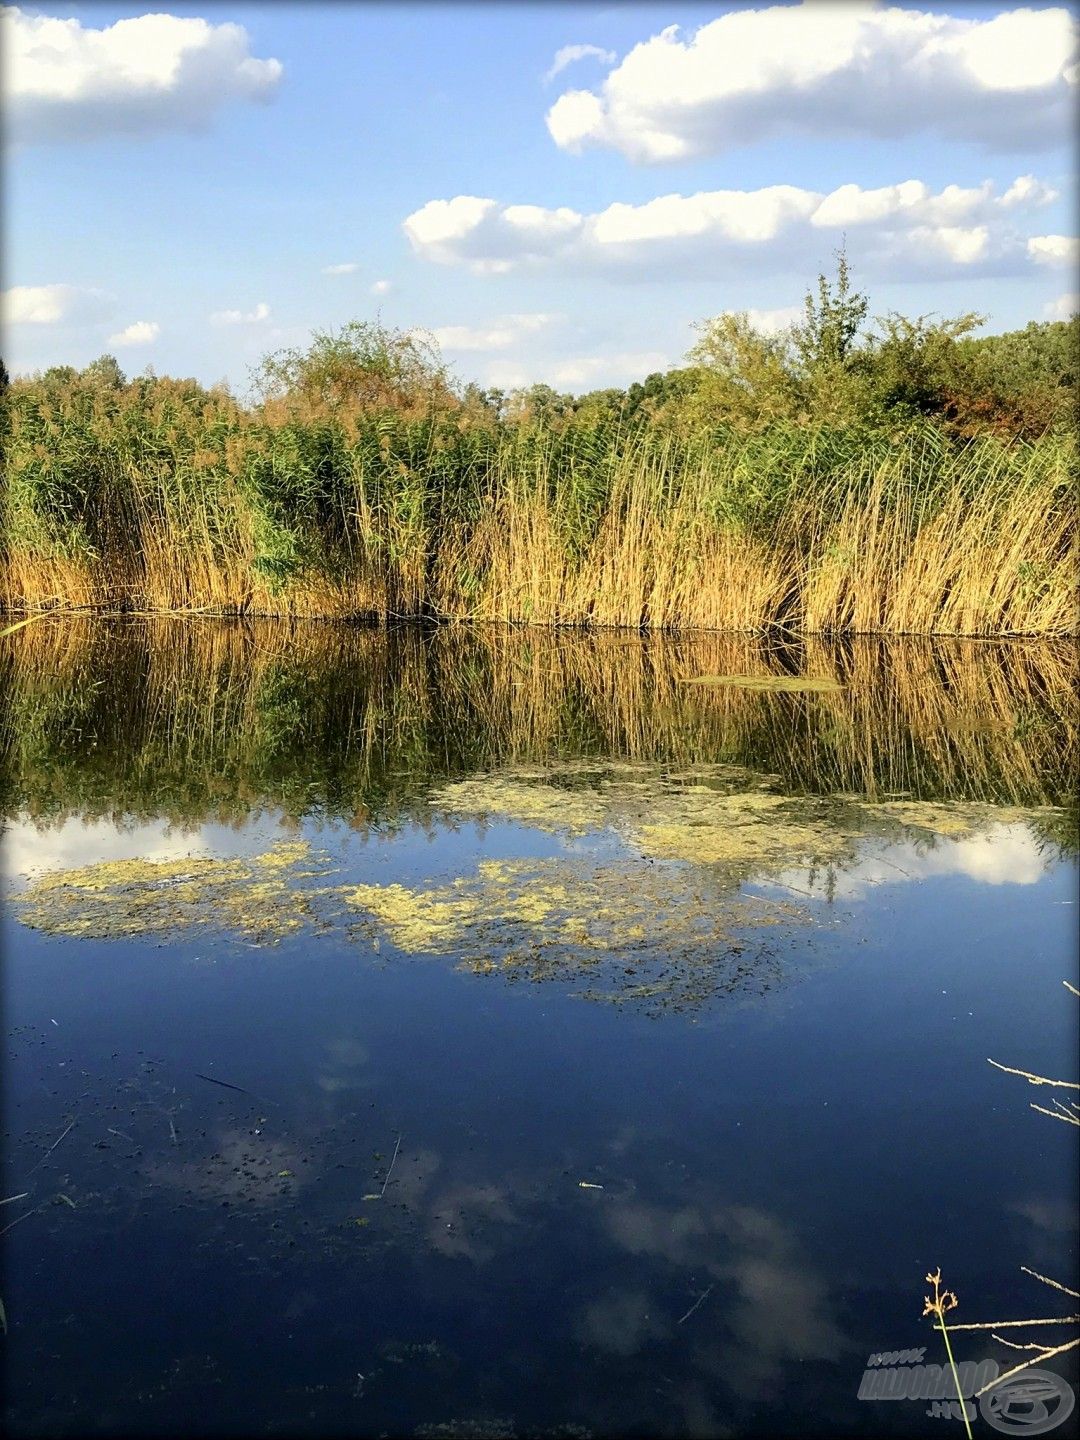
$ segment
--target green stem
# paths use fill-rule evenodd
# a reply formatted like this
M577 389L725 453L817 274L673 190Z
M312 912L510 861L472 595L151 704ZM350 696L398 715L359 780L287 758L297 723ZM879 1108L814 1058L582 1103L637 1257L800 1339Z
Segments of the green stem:
M967 1414L966 1403L962 1393L955 1361L953 1355L948 1331L943 1316L939 1311L940 1326L944 1339L948 1358L956 1389L968 1440L972 1440L972 1430Z

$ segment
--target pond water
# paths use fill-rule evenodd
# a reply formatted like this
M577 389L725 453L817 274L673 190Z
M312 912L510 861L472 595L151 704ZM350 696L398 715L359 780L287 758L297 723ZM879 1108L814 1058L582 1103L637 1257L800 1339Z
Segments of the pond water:
M926 1273L940 1265L963 1322L1069 1314L1070 1301L1020 1268L1076 1286L1076 1128L1029 1108L1070 1099L987 1064L1075 1079L1077 875L1075 652L1025 643L772 643L712 636L676 638L68 617L43 620L3 641L4 718L4 1299L7 1430L17 1434L712 1435L941 1434L931 1401L859 1399L869 1356L925 1346L928 1364L945 1358L922 1310ZM957 1359L1016 1362L986 1331L956 1334ZM1075 1385L1075 1350L1045 1364Z

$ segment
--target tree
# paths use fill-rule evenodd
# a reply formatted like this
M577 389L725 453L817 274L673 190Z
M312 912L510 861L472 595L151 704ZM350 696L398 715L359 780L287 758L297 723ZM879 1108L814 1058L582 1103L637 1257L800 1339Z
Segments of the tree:
M535 423L547 425L563 420L573 409L574 400L571 395L558 393L552 386L542 383L537 383L512 391L508 406L508 418L521 423Z
M851 288L850 273L845 250L836 251L837 273L835 285L823 274L819 274L817 299L809 290L804 299L804 321L791 328L791 342L803 370L808 373L821 369L832 369L850 364L869 305L868 296Z
M110 354L104 354L88 364L81 374L82 379L102 388L117 390L121 389L127 384L125 375L115 357Z
M336 331L315 331L308 349L285 349L266 356L253 372L253 383L263 403L283 402L315 414L359 414L390 410L419 414L455 407L458 403L435 339L424 332L393 330L377 322L353 321Z
M960 357L956 341L985 322L986 317L970 312L948 319L935 320L926 314L912 321L894 311L875 321L878 333L871 337L864 355L864 366L877 407L890 412L902 411L908 415L940 413L956 380Z
M741 427L757 429L792 415L798 407L799 396L792 365L790 340L787 334L767 335L754 325L746 312L729 312L694 325L701 337L688 353L688 359L700 369L696 384L685 388L687 413L693 418L711 423L725 420Z

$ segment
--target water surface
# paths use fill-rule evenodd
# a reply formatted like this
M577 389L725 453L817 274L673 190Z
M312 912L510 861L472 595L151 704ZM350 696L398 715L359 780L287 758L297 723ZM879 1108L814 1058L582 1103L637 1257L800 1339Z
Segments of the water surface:
M165 621L54 619L5 640L5 1169L5 1267L7 1425L14 1433L535 1435L940 1434L924 1403L858 1400L868 1355L923 1345L940 1361L922 1309L925 1272L940 1264L967 1321L1067 1313L1067 1302L1021 1272L1023 1265L1076 1286L1075 1129L1028 1108L1046 1097L986 1060L1064 1078L1074 1073L1077 874L1075 660L1072 650L1019 643L759 644L745 640ZM964 1358L1010 1357L978 1331L958 1343ZM768 678L769 688L687 683L716 676Z

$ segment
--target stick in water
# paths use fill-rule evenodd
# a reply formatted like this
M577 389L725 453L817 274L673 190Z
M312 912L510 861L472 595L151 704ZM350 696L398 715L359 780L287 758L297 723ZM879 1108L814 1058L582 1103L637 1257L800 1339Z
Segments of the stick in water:
M73 1120L39 1160L28 1174L33 1174L36 1170L48 1157L53 1152L74 1126L75 1121Z
M394 1153L380 1192L380 1199L384 1195L390 1177L399 1152L402 1135L399 1133Z
M201 1078L211 1083L254 1097L251 1092L241 1087L235 1085L198 1072L194 1072L197 1078Z

